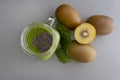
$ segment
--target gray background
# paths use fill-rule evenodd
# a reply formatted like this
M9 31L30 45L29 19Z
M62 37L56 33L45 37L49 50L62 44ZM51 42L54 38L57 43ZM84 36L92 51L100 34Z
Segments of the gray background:
M118 0L0 0L0 80L120 80L120 8L120 1ZM62 3L66 3L70 4L76 8L80 13L84 21L90 16L96 14L101 14L110 16L114 19L115 23L115 27L112 34L104 36L97 36L97 37L93 43L91 43L96 50L97 52L97 57L95 61L91 63L86 64L82 63L77 64L73 63L64 64L60 63L59 62L56 57L57 56L53 56L50 60L46 61L42 61L35 58L29 56L24 53L20 45L20 36L23 29L30 23L35 21L39 21L43 22L47 21L47 18L54 14L55 8L61 4Z

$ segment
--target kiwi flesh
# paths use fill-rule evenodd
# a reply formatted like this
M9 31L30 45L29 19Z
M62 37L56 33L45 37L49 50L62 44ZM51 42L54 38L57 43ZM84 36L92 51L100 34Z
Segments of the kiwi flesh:
M80 25L75 29L74 34L74 36L75 40L81 44L87 44L91 42L95 39L96 35L96 31L94 27L95 26L90 25L92 24L86 23L84 23Z

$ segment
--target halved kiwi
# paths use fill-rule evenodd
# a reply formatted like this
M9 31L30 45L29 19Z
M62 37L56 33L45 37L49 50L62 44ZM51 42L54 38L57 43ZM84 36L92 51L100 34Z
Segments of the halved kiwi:
M96 31L93 25L92 25L88 23L84 23L80 25L75 29L74 34L74 36L75 40L81 44L87 44L91 42L95 39L96 35Z

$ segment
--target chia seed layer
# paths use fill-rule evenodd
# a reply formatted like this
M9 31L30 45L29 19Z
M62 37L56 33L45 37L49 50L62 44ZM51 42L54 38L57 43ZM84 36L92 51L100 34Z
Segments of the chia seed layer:
M51 47L53 40L52 39L52 35L47 33L43 33L40 35L36 36L36 37L33 41L33 45L35 45L41 52L45 52L46 51Z

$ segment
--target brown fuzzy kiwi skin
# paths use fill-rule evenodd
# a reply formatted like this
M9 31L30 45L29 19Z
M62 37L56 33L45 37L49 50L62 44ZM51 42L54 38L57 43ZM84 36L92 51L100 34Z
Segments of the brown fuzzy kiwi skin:
M86 22L90 23L91 24L95 27L97 34L104 35L112 33L114 26L114 22L112 18L108 16L102 15L94 15L90 17L89 17Z
M55 15L58 21L62 24L66 26L67 28L72 30L76 28L77 26L81 24L82 20L81 21L81 17L78 11L70 5L66 4L60 4L62 5L58 6L55 12Z
M94 61L96 58L96 52L94 48L89 44L84 44L84 45L77 43L79 42L73 41L72 41L70 49L68 55L70 58L79 62L88 63Z

